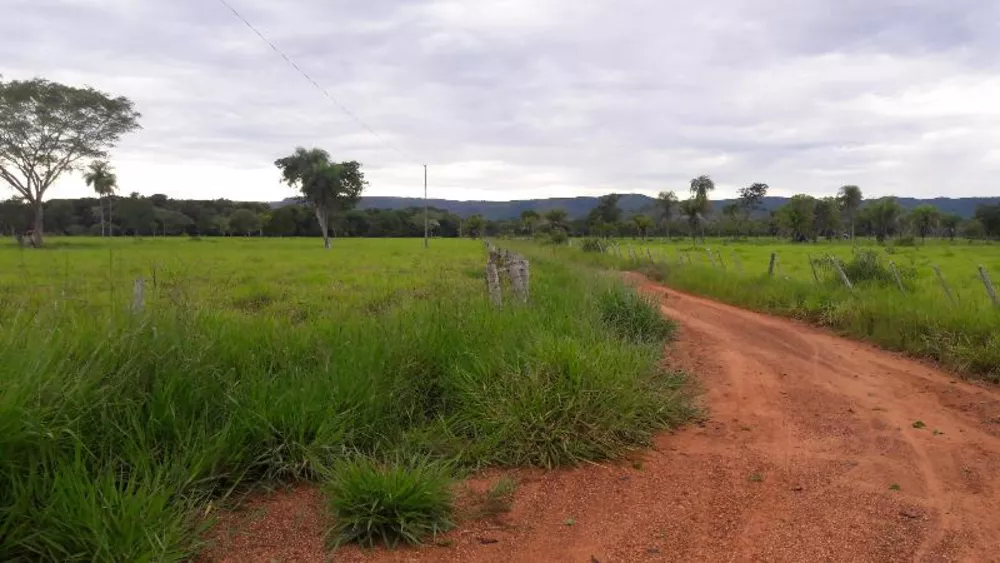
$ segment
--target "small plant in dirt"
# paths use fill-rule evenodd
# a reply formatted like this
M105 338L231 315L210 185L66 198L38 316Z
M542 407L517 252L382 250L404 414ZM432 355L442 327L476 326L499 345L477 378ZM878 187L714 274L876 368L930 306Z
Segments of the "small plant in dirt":
M889 488L890 490L895 491L899 491L901 490L901 486L899 484L895 483L894 483L889 486Z
M380 464L363 456L336 464L324 489L334 523L327 533L327 542L334 546L355 542L369 548L379 543L392 548L400 543L419 544L425 538L448 530L453 524L451 518L453 508L450 472L446 465L418 459L403 463Z
M492 516L511 511L513 504L513 497L518 485L518 480L508 476L503 476L497 482L492 485L486 493L481 510L481 515L485 517Z
M564 520L563 524L566 526L574 526L576 523L576 519L572 518L568 518Z
M926 427L926 424L921 420L916 420L912 425L912 427L918 429L922 429Z
M602 320L613 331L625 340L640 343L662 342L672 336L675 329L675 324L661 315L656 304L632 289L615 287L601 294L598 302Z
M754 473L749 476L748 480L751 482L762 482L763 478L762 474L758 473Z

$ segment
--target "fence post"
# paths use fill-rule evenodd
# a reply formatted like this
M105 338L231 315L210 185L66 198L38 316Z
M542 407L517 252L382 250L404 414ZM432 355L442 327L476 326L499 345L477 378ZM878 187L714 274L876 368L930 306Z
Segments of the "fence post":
M716 255L718 259L718 262L721 266L723 270L726 270L727 268L720 250L716 250Z
M840 265L839 260L834 257L831 257L831 261L838 272L840 276L842 281L846 287L853 290L853 285Z
M900 276L896 267L893 260L889 262L890 269L893 275L897 285L901 293L905 294L906 293L901 280Z
M516 295L522 303L527 303L529 295L529 263L527 259L517 254L510 264L510 274L512 286Z
M998 302L998 298L996 292L985 268L983 265L979 265L978 270L981 278L988 294L992 302L995 307L1000 307L1000 302Z
M938 265L935 264L931 266L935 272L936 276L940 283L943 289L953 306L957 305L956 300L951 291L942 274Z
M647 256L651 264L655 264L655 261L652 255L651 251L649 247L646 247L646 250Z
M144 302L144 279L140 277L134 281L133 292L133 297L131 305L131 312L134 314L138 314L143 312L145 303Z
M715 259L711 251L711 249L706 247L705 250L708 256L710 262L713 268L717 267L716 266Z
M814 261L810 254L807 255L814 279L814 280L817 285L821 284L816 270Z
M776 252L772 251L769 264L768 271L768 276L773 278L777 256Z
M486 267L486 284L490 300L493 305L498 308L502 306L502 301L501 288L498 268L497 263L498 253L490 252Z

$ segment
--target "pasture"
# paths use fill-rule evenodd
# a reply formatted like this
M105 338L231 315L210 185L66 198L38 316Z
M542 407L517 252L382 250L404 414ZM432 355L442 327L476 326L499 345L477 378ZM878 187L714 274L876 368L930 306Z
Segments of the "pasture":
M576 260L613 268L638 269L677 288L756 310L793 317L828 327L849 336L870 340L884 347L935 360L965 374L1000 381L1000 310L992 304L978 270L981 264L995 282L1000 281L1000 246L992 244L934 241L918 246L887 246L864 240L856 247L847 241L799 244L771 239L736 242L709 238L703 246L684 239L644 241L619 240L616 252L583 252L583 243L559 251ZM838 258L854 288L848 289L828 258ZM778 260L772 276L768 275L771 252L776 253ZM948 296L933 268L937 265L952 297ZM890 261L899 273L899 285L891 270Z
M557 466L615 457L646 443L655 431L681 423L692 411L682 375L664 369L660 355L672 326L617 278L559 260L540 250L526 250L532 261L531 301L494 309L486 299L483 277L485 254L482 241L435 240L427 251L420 240L337 240L328 252L314 239L73 239L58 240L39 251L0 246L0 558L95 561L179 560L195 555L219 504L246 490L300 480L329 484L332 541L413 541L451 525L449 480L486 466ZM143 278L143 306L134 310L135 279Z

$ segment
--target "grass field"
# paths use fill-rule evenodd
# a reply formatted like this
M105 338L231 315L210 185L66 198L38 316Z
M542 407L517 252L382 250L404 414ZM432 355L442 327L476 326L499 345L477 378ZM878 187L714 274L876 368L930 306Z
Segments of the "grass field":
M692 413L682 376L663 369L660 357L671 326L616 278L532 252L532 303L492 309L484 296L484 249L480 241L439 240L425 251L420 240L342 240L328 253L313 239L94 239L57 240L41 251L0 246L0 560L124 561L179 560L198 552L200 532L212 519L212 507L234 491L298 478L326 483L338 527L331 539L363 542L411 540L449 525L447 481L466 470L487 466L554 466L617 456L645 442L658 429L677 424ZM144 311L129 313L135 278L144 277Z
M805 245L764 239L746 242L708 240L705 245L693 245L690 240L619 241L621 257L616 252L603 254L583 251L582 244L558 251L571 259L614 268L639 269L678 288L757 310L798 318L826 326L853 337L867 339L888 348L939 361L971 376L1000 382L1000 309L993 306L977 270L982 264L995 281L1000 281L1000 245L936 241L920 246L880 246L864 240L856 248L849 242L823 242ZM848 290L828 261L815 260L815 277L809 260L828 256L838 257L856 288ZM778 254L778 266L773 277L767 276L771 252ZM949 287L954 301L946 294L933 269L936 264ZM904 289L899 289L888 263L894 262ZM636 252L638 261L632 261L629 246Z

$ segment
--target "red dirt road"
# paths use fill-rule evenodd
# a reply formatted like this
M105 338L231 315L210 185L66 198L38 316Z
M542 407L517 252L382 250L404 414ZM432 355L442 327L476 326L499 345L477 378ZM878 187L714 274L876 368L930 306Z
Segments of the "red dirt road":
M707 421L659 438L637 468L630 463L591 466L556 472L523 471L512 511L495 520L464 525L446 536L448 545L374 552L346 548L331 554L322 551L319 501L313 491L302 489L260 501L207 559L237 561L494 561L499 562L742 561L1000 561L1000 392L956 379L932 367L794 322L754 313L665 289L632 275L643 290L660 297L664 313L680 323L679 339L668 351L671 363L691 372L703 385Z

